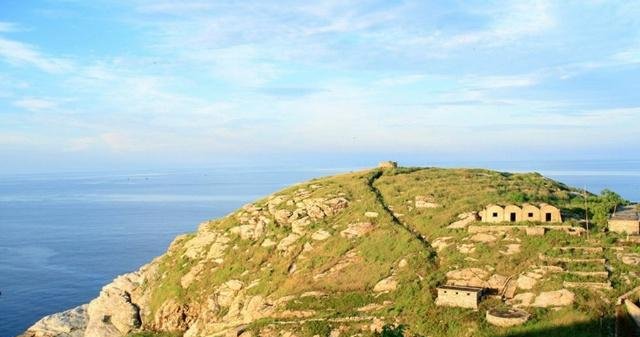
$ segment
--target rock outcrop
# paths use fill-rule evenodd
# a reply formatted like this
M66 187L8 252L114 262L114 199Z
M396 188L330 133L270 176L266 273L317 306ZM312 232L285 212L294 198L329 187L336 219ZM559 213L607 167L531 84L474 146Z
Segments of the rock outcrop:
M87 304L59 313L47 316L38 321L23 334L19 337L84 337L88 319L87 314Z

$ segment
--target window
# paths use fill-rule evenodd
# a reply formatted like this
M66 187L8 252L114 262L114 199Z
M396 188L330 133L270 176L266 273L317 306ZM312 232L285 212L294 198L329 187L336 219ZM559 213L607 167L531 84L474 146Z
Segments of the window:
M529 212L528 214L528 218L533 218L534 214L533 212Z
M458 295L458 292L456 290L455 294Z
M497 218L498 217L498 213L496 212L495 212L491 215L495 218Z

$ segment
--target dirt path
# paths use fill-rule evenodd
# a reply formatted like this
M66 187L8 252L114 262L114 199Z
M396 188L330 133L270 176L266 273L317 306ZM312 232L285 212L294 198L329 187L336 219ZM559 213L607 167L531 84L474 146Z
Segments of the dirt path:
M367 184L369 188L375 195L377 200L382 206L392 219L393 223L399 226L411 234L415 238L422 243L425 248L430 251L434 251L427 239L423 235L413 228L400 220L395 214L389 207L385 201L384 197L377 187L375 187L375 183L383 174L382 170L379 169L374 171L368 179Z

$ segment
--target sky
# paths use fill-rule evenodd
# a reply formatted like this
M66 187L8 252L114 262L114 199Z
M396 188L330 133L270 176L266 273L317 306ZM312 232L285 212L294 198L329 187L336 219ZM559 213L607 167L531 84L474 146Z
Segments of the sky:
M118 168L193 167L231 163L322 163L401 158L497 160L586 159L611 159L631 157L640 146L640 1L337 1L256 1L68 0L19 1L1 0L0 5L0 169L0 173L37 172Z

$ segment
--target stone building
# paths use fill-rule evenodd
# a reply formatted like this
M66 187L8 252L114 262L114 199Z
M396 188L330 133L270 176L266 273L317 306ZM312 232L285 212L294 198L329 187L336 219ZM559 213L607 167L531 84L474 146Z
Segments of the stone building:
M515 205L506 205L504 209L504 217L505 215L504 221L515 222L519 222L523 221L522 217L522 213L523 213L521 208Z
M557 223L562 222L561 212L558 208L548 204L544 203L540 204L540 222L546 222Z
M492 205L487 206L485 210L481 211L480 214L482 222L500 223L501 222L505 221L504 218L504 208L498 205L496 205L492 204Z
M478 305L482 297L485 288L478 287L445 285L437 288L438 294L436 301L436 306L445 306L478 309Z
M378 167L384 169L398 168L398 163L394 161L384 161L379 163Z
M636 235L636 234L640 234L640 216L638 212L637 205L633 205L629 206L618 206L610 217L608 221L608 225L609 231L620 233L624 233Z
M540 210L538 207L531 204L525 203L527 204L523 204L522 208L523 220L526 221L533 221L531 222L538 221L540 218Z
M556 207L542 202L538 207L531 204L525 204L521 207L516 205L510 204L503 207L498 205L493 204L486 207L480 214L482 222L492 223L511 222L520 222L525 221L549 223L558 223L562 222L562 218L560 210Z

